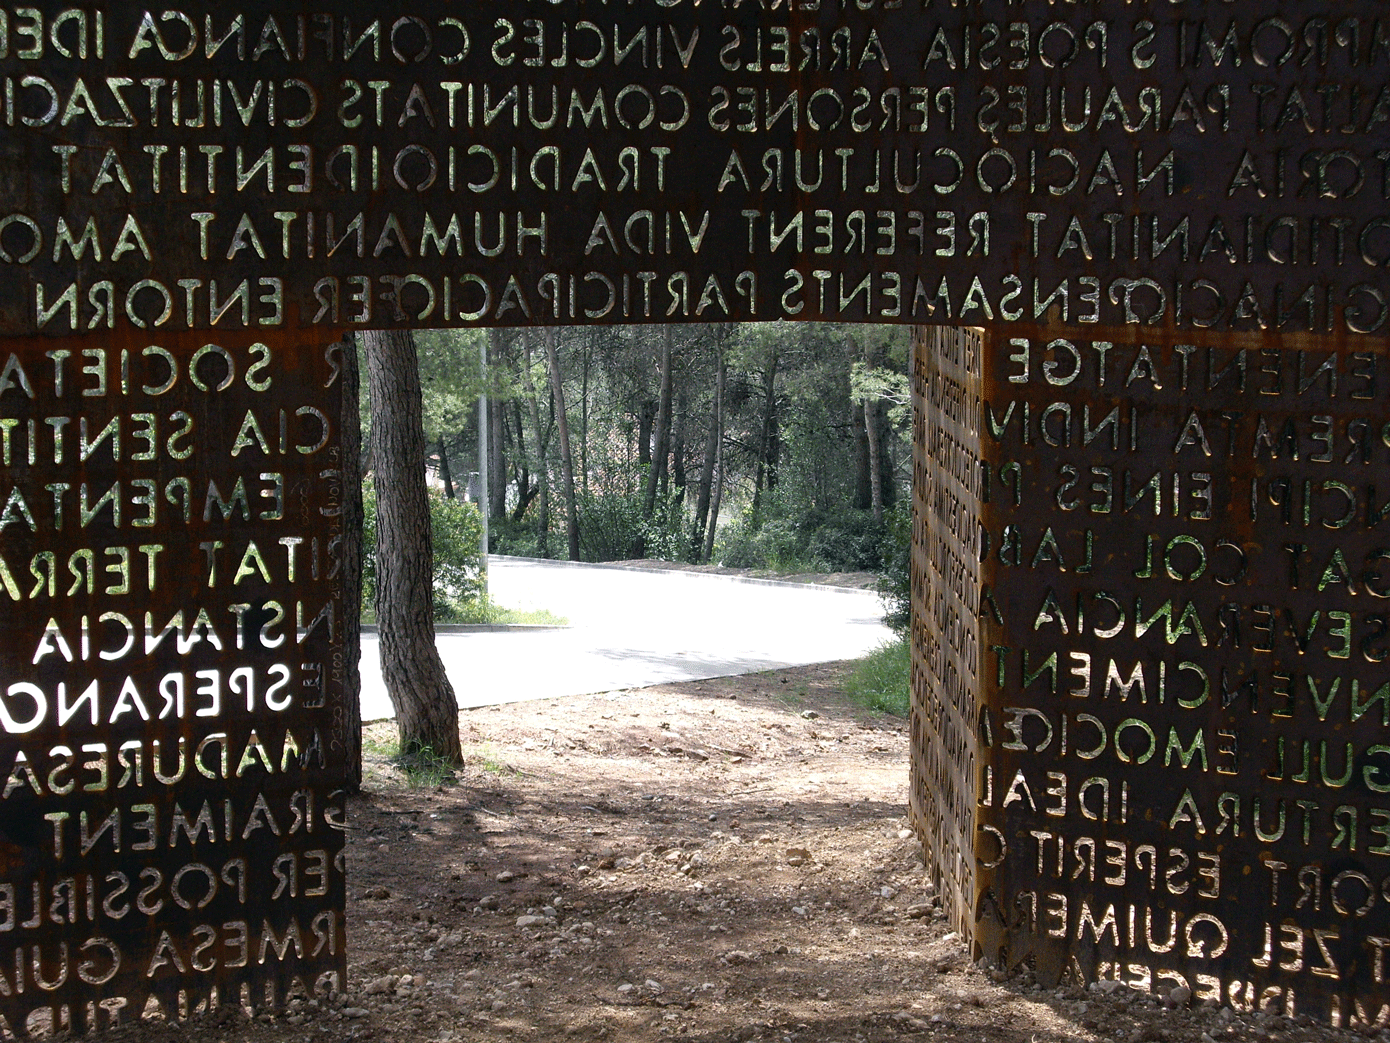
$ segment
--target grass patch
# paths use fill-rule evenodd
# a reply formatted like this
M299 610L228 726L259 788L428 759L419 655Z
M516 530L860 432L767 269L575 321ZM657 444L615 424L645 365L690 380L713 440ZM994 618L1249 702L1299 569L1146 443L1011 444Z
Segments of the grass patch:
M845 690L854 701L875 712L908 717L910 704L910 652L906 638L899 638L886 642L859 663L845 683Z
M513 776L519 776L523 773L513 766L502 761L497 751L491 744L487 743L468 752L466 756L469 765L487 774Z
M394 723L369 725L363 732L362 743L365 760L385 761L403 776L407 786L413 789L432 789L457 782L458 772L429 748L422 749L406 755L402 755Z
M523 624L557 626L569 625L568 619L543 608L530 610L511 609L489 601L475 600L457 603L449 612L437 612L435 622L455 624ZM361 620L363 624L371 625L377 622L374 609L364 606Z
M394 760L399 755L399 743L394 734L381 731L375 725L370 725L363 729L362 742L363 754L390 760Z
M508 608L497 604L489 599L475 599L462 604L459 612L446 622L469 624L524 624L561 626L567 624L568 620L553 613L547 609L520 610Z
M437 756L430 747L423 747L408 754L398 756L395 763L405 774L407 783L412 789L432 789L457 783L459 773L445 760Z

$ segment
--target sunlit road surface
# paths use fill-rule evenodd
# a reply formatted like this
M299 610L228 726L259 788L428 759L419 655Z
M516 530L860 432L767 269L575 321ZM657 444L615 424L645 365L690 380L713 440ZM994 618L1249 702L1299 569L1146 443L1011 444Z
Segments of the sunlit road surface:
M873 592L741 579L701 574L586 565L494 556L490 557L490 590L494 602L515 609L545 608L569 621L569 628L528 631L441 633L437 641L461 707L581 694L732 675L863 656L892 635L881 623L883 605ZM362 715L365 722L394 716L381 676L377 635L369 634L362 641Z

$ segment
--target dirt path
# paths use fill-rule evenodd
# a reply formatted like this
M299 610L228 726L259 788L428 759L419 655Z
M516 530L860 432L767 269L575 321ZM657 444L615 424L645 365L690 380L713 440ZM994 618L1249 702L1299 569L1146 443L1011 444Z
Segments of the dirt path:
M1027 1043L1073 1040L1299 1043L1353 1039L1351 1034L1272 1017L1186 1006L1184 996L1156 998L1096 988L1049 990L977 968L937 912L905 815L907 743L904 722L851 709L839 691L846 665L830 665L462 713L469 768L461 784L416 789L379 753L369 757L367 793L352 805L348 846L350 974L348 995L299 1004L286 1016L250 1021L226 1009L186 1026L128 1026L107 1034L110 1041L474 1043L508 1040L584 1040L815 1043L880 1043L891 1040ZM373 726L368 741L389 737L386 726Z

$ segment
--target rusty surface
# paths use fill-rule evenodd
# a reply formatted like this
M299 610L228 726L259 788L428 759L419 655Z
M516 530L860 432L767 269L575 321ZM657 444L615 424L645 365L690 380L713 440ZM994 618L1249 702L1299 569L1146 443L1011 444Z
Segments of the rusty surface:
M1341 1024L1374 1025L1384 1021L1390 829L1390 710L1384 663L1390 648L1386 411L1390 364L1384 352L1257 350L1230 343L1094 342L1082 332L1056 330L1048 340L986 336L980 381L954 376L957 392L980 409L974 432L946 414L939 376L953 372L929 353L916 366L925 433L958 432L983 487L965 535L953 534L931 500L918 500L914 727L923 722L926 750L950 746L975 755L975 809L954 841L974 854L974 887L967 916L978 955L1034 969L1043 980L1112 978L1165 993L1178 986L1235 1008L1305 1013ZM959 609L961 644L978 649L978 708L973 718L933 727L931 712L963 657L938 653ZM938 547L964 559L965 598L950 592Z
M5 341L0 389L0 450L4 464L0 585L5 621L0 663L0 1027L11 1031L102 1028L144 1013L152 1001L174 1017L209 1003L277 1005L297 978L309 988L344 969L341 776L344 753L338 540L338 345L279 331L270 335L114 335Z
M1291 0L1235 3L1101 1L1082 5L863 3L590 5L582 3L394 6L345 0L192 4L164 13L124 4L97 15L48 0L10 15L0 35L0 332L69 333L128 322L152 326L421 325L825 319L998 326L1061 323L1353 336L1387 330L1385 262L1390 258L1390 23L1379 0L1348 0L1332 10Z
M981 688L977 620L980 583L979 539L982 514L978 419L982 388L983 344L979 331L922 326L914 330L913 370L914 428L913 472L911 742L912 769L909 802L911 818L925 844L946 915L963 937L971 937L976 886L975 852L977 781L981 768L977 726Z

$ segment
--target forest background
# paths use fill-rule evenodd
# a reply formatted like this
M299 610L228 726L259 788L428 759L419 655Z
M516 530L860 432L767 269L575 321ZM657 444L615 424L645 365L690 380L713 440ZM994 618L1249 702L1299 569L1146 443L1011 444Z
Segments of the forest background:
M889 623L903 628L907 619L911 410L906 372L909 350L906 326L771 323L429 331L417 334L434 550L434 615L439 622L486 621L494 611L481 594L481 504L487 504L490 553L596 562L647 558L784 572L879 571ZM370 449L364 462L365 535L364 610L371 614L375 588L375 478ZM479 483L479 397L487 394L488 487ZM373 417L364 383L361 405L365 447Z

